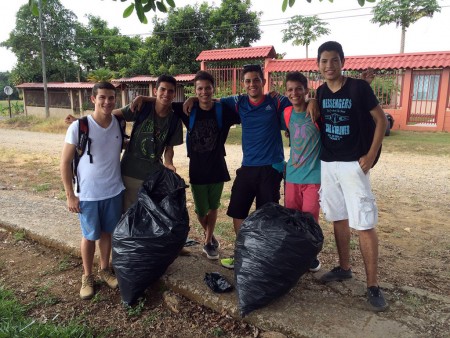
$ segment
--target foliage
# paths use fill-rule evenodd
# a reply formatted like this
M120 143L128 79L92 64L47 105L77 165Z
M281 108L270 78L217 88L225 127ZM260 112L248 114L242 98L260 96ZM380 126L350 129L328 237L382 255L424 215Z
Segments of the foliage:
M260 39L261 33L259 27L259 13L250 11L251 0L224 0L219 7L210 6L205 2L200 5L190 5L177 9L170 10L165 20L154 18L153 22L154 28L152 36L146 39L144 43L147 50L145 60L148 64L148 73L155 75L159 75L163 73L175 74L186 73L195 73L200 68L196 59L201 51L210 49L234 47L248 47L251 43Z
M10 80L11 73L7 71L8 72L0 72L0 100L7 100L8 96L4 93L4 88L7 86L12 86ZM10 100L18 100L19 98L19 93L17 89L13 88L13 92L10 96Z
M392 100L392 96L396 95L401 91L400 87L396 82L396 77L388 76L376 76L372 81L371 85L381 105L390 105Z
M42 38L45 44L47 60L51 60L51 62L47 62L47 77L49 81L72 81L76 79L76 73L77 67L73 60L75 43L74 36L76 21L76 17L74 13L64 8L58 0L45 0L43 4L42 16L43 26L45 34ZM9 38L1 43L0 45L9 49L16 55L18 61L16 66L13 70L9 81L14 84L25 82L42 82L42 66L39 21L37 17L31 14L29 6L23 5L19 10L16 16L16 25L14 30L9 34Z
M125 68L129 68L132 65L135 54L129 51L134 51L138 49L142 46L142 41L140 37L130 37L120 35L119 29L115 27L109 28L107 22L96 16L88 15L88 22L86 26L77 23L76 32L76 37L77 44L75 49L75 53L79 64L82 70L87 73L98 70L102 68L106 68L112 71L118 71Z
M308 47L311 43L315 41L320 37L324 35L328 35L331 31L325 27L329 24L321 20L317 15L311 16L305 16L297 15L292 17L288 22L288 28L282 30L283 34L283 37L282 41L285 42L292 40L292 45L297 46L301 45L306 47L306 58L308 58Z
M282 5L282 11L285 12L287 8L287 6L291 7L295 4L295 0L283 0ZM367 2L372 3L376 1L374 0L357 0L360 6L364 6L366 1ZM311 0L305 0L309 3L311 3L313 1ZM327 0L332 3L334 1L332 0ZM318 0L321 1L323 0Z
M163 12L163 13L167 12L167 8L163 0L155 1L157 0L135 0L131 5L127 7L123 13L123 18L129 17L135 9L139 20L146 25L148 22L145 13L149 12L150 10ZM166 0L167 4L171 7L175 7L175 2L172 0ZM124 2L128 0L120 0ZM117 0L112 0L115 1Z
M435 12L440 12L441 8L436 0L380 0L372 10L373 16L371 22L378 23L382 26L387 24L394 23L402 28L402 35L400 53L404 52L405 33L410 26L423 17L432 17Z
M87 79L90 82L96 82L109 81L115 77L115 74L109 69L104 68L100 68L92 71L88 74Z

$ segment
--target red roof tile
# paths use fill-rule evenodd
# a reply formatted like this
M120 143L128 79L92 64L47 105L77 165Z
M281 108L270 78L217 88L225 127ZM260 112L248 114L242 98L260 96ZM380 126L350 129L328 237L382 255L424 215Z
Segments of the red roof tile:
M276 53L273 46L263 46L259 47L255 47L235 48L231 49L211 50L202 51L196 59L196 61L219 61L228 60L249 59L268 58L272 58L276 57Z
M147 83L156 82L158 78L158 77L146 75L140 75L135 77L125 78L113 79L112 82L115 83L119 82L120 83ZM195 74L181 74L174 76L177 82L191 82L195 79Z
M52 89L92 89L95 84L96 83L88 82L51 82L47 83L47 88ZM25 88L29 89L36 88L43 88L43 83L25 83L15 86L18 88ZM116 88L119 84L115 84Z
M376 69L413 69L436 68L441 68L450 67L450 51L443 51L441 52L432 52L416 53L396 54L361 56L349 56L345 58L345 63L344 70L362 70L370 67ZM284 59L282 60L270 60L265 70L271 72L304 71L318 71L316 59Z

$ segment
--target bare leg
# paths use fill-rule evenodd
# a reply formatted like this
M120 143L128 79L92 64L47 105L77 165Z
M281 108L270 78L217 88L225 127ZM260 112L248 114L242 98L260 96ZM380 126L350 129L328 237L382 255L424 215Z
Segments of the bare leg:
M378 239L377 234L374 228L373 229L361 231L358 231L359 235L360 250L364 260L367 282L367 287L374 286L378 286L377 278L378 260Z
M110 233L102 232L101 231L100 241L99 239L100 260L100 269L105 269L109 268L109 264L111 252L111 240L112 236Z
M205 244L208 243L207 233L208 225L208 214L202 217L201 217L197 215L198 220L200 224L204 230L205 238Z
M214 210L210 210L207 215L206 230L206 243L212 243L212 238L214 231L217 219L218 214L218 210L216 209Z
M83 237L81 240L81 253L83 265L84 275L87 276L91 274L92 274L93 261L94 257L95 249L95 241L90 241Z
M350 230L348 220L342 220L333 222L334 228L334 233L339 259L339 264L342 269L347 270L350 268Z
M244 220L242 219L233 218L233 222L234 230L236 235L238 234L240 227Z

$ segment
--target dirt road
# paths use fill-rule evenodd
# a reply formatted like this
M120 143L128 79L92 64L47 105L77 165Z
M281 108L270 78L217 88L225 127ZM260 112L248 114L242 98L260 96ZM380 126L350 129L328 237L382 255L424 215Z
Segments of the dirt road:
M407 287L414 287L437 296L450 296L450 174L449 157L442 157L409 153L390 153L388 149L383 152L379 163L371 172L371 178L379 209L379 219L378 232L380 243L379 275L381 283L388 283L396 288L403 290ZM50 157L56 164L65 136L12 130L0 129L0 151L7 155L12 151L28 154L33 157ZM405 321L406 325L413 327L424 326L424 331L427 324L417 322L416 317L407 318L411 311L425 311L423 315L419 315L425 322L431 320L427 316L435 312L442 313L442 303L433 303L424 298L404 299L405 294L394 293L389 295L394 310L388 316ZM337 264L332 229L329 223L322 220L321 224L326 239L321 257L322 262L327 269ZM239 167L242 155L240 146L227 146L227 163L233 179L235 170ZM364 270L358 246L357 236L352 236L352 263L355 274L364 280ZM180 175L187 178L187 162L185 146L176 147L174 163ZM0 186L8 189L21 189L11 185L12 167L3 159L0 163ZM445 336L440 328L435 336ZM229 191L231 182L224 189Z

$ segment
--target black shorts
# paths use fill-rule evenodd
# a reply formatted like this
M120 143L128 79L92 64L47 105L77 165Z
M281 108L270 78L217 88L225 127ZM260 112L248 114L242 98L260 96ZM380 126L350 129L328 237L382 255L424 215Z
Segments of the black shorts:
M280 186L282 178L282 173L280 173L270 165L265 166L254 166L256 167L243 166L236 170L236 176L232 188L230 201L227 213L228 216L239 219L245 219L248 215L253 202L256 197L256 210L268 202L274 202L279 203L280 197Z

